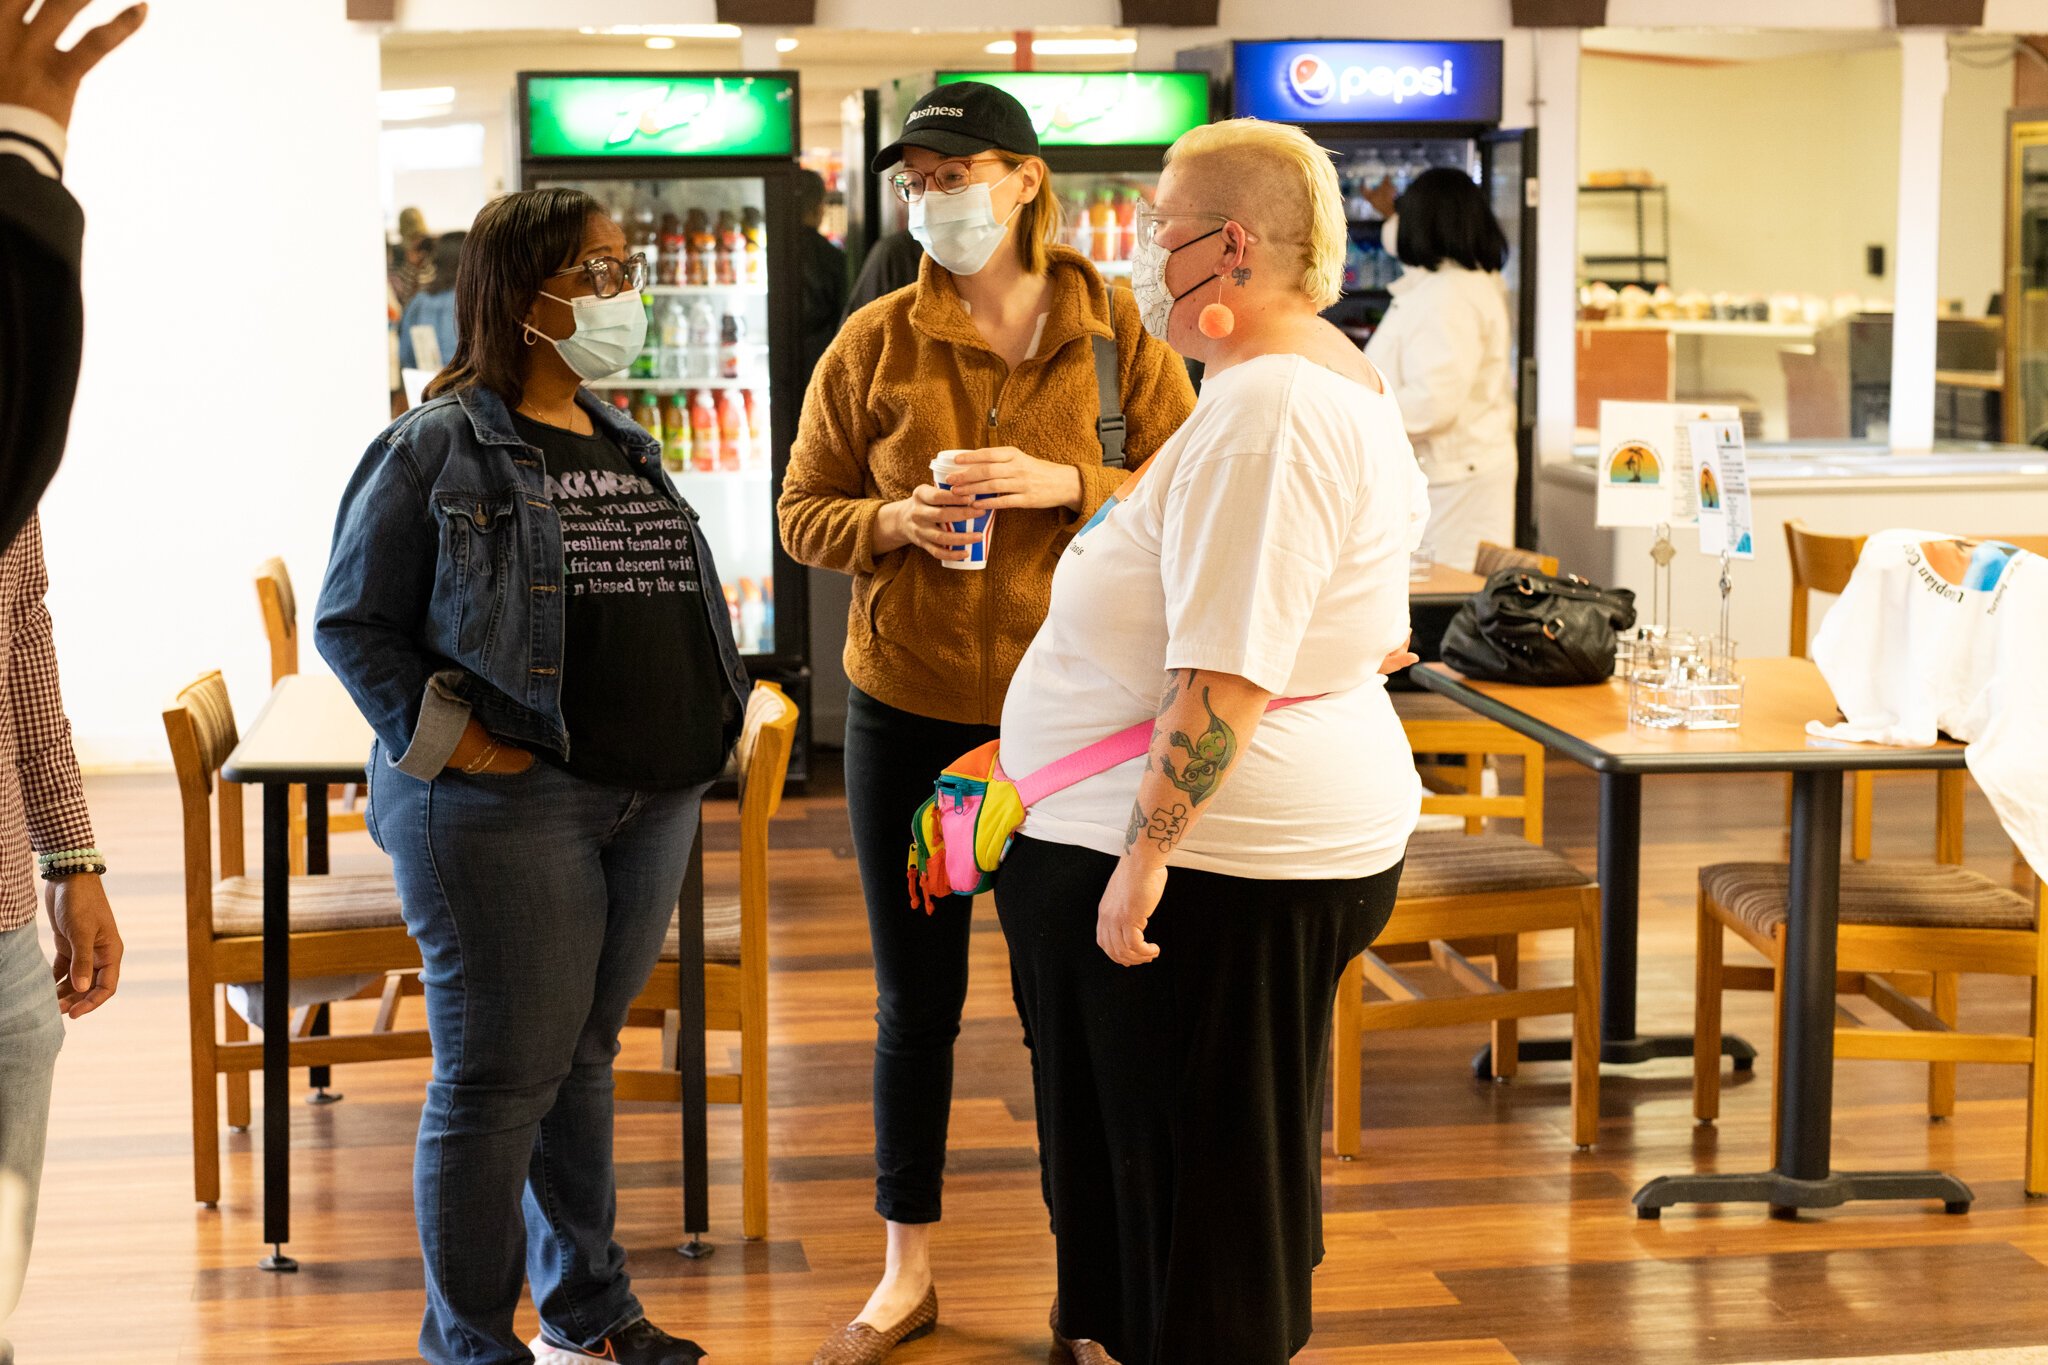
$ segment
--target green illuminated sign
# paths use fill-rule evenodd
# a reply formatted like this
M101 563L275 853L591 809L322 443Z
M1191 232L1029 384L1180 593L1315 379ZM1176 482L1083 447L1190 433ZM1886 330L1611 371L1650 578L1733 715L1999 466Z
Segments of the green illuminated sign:
M534 157L632 157L789 156L795 152L796 83L793 77L766 75L684 76L530 75L525 78L527 155Z
M996 86L1017 98L1029 111L1042 144L1047 147L1153 146L1170 144L1185 132L1209 121L1208 76L1200 72L1129 72L1095 73L997 71L941 73L940 83L968 80Z

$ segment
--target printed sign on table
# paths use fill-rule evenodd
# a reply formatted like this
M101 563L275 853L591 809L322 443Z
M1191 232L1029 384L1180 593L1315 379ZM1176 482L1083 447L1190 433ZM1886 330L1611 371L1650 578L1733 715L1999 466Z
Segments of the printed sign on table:
M1739 412L1734 406L1602 401L1600 410L1596 521L1600 527L1644 527L1693 525L1698 519L1698 499L1692 452L1692 422L1736 423L1739 434Z
M1739 420L1698 421L1690 424L1690 445L1695 457L1696 472L1694 490L1697 502L1701 552L1718 557L1725 550L1733 558L1754 559L1752 522L1743 433Z

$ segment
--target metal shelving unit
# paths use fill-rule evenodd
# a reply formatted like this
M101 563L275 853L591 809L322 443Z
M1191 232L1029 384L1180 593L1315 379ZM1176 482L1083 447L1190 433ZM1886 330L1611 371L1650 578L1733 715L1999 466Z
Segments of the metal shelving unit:
M1633 284L1647 289L1671 282L1669 207L1667 187L1661 185L1581 186L1579 206L1582 218L1587 208L1587 195L1609 199L1626 196L1626 208L1632 208L1635 249L1632 253L1581 254L1580 276L1584 282L1600 281L1616 288ZM1653 198L1659 252L1651 253L1649 238Z

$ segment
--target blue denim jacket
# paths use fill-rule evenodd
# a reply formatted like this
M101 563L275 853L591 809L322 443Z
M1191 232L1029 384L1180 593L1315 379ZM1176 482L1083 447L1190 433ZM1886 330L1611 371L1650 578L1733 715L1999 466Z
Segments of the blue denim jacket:
M315 645L356 701L395 769L428 781L443 770L472 714L496 737L567 757L571 741L561 711L564 558L559 518L546 493L542 454L519 438L502 397L474 386L425 403L403 415L370 444L344 494L316 620ZM701 702L720 717L730 747L744 712L747 684L717 572L694 510L684 502L661 467L659 441L586 390L576 397L600 433L612 437L632 466L686 512L707 611L724 668L726 688Z

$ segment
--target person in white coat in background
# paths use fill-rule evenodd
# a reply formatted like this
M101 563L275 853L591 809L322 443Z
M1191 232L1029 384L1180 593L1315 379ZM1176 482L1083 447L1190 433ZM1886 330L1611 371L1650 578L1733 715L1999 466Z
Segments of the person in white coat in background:
M1511 361L1513 336L1501 271L1508 253L1507 241L1481 189L1463 170L1436 167L1417 177L1397 199L1387 183L1371 196L1385 218L1382 243L1407 267L1391 287L1394 301L1364 350L1389 383L1428 485L1431 513L1425 540L1437 562L1460 568L1473 566L1479 541L1513 544L1517 464L1515 401Z

